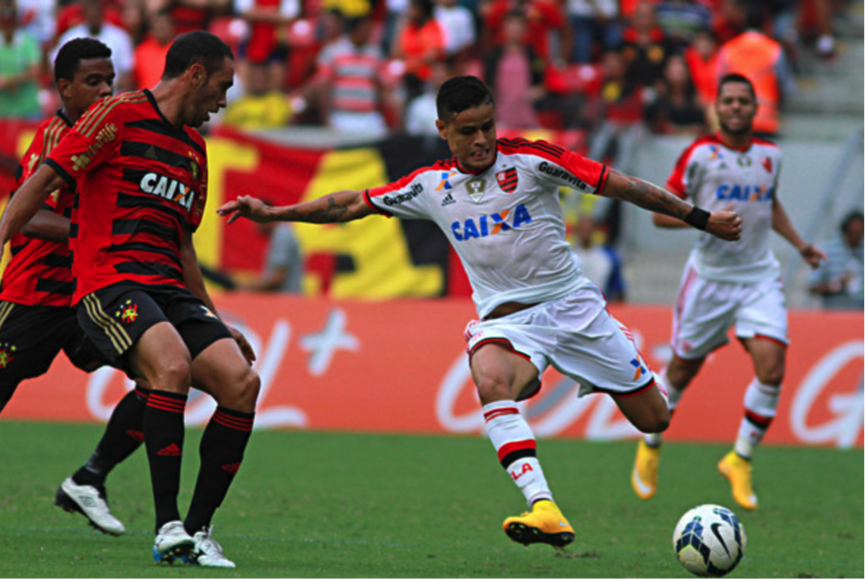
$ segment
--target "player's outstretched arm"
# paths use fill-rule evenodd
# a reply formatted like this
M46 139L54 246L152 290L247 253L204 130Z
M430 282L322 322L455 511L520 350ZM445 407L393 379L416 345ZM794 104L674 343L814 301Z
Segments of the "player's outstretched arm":
M43 164L36 171L16 192L12 197L0 222L0 255L2 255L2 246L27 225L51 193L66 184L63 178L47 164Z
M374 212L364 200L362 191L340 191L308 202L287 206L269 206L257 198L250 196L242 196L225 204L217 209L217 213L228 217L229 224L242 217L258 222L279 221L326 223L345 222L364 217Z
M627 175L612 169L601 195L618 199L632 203L647 210L673 217L724 240L733 241L740 239L742 223L741 217L733 211L708 212L686 202L666 190L641 179Z

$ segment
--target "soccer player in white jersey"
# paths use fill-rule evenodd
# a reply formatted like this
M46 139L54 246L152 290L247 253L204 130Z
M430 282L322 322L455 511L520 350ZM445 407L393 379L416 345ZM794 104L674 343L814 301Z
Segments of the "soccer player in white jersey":
M257 221L280 220L322 223L343 222L374 214L432 220L439 226L457 251L471 281L479 318L466 327L471 372L482 403L486 429L500 461L527 500L531 512L504 520L504 529L510 538L522 544L541 542L561 548L574 540L574 531L555 504L536 454L535 437L515 403L538 392L540 375L550 364L581 384L581 393L598 392L610 393L625 416L642 432L660 432L668 426L668 405L627 332L608 313L599 290L581 275L579 262L568 245L558 195L560 185L629 201L650 210L675 216L726 240L739 239L742 218L730 211L706 212L651 184L623 174L547 142L496 138L495 104L487 86L475 77L456 77L444 83L437 94L438 132L448 143L455 158L416 171L394 183L362 191L341 191L310 202L284 207L269 207L256 198L243 196L217 209L230 223L242 216Z
M728 74L720 79L716 107L720 128L717 134L698 138L682 153L666 184L668 189L710 210L732 209L743 217L742 241L730 244L720 243L708 235L701 235L684 271L673 319L672 358L660 376L668 391L670 412L674 411L684 390L698 373L707 355L728 342L727 333L731 326L752 360L755 376L744 394L745 411L734 447L718 464L719 472L730 481L735 502L750 511L758 507L751 480L751 460L754 448L762 439L776 413L784 372L787 337L787 316L779 266L770 248L770 232L774 230L787 240L813 268L826 256L799 236L777 196L782 154L775 143L752 136L752 125L758 106L752 82L740 74ZM656 493L661 433L650 433L639 443L631 484L639 498L648 499ZM686 227L685 223L667 215L655 214L656 227Z

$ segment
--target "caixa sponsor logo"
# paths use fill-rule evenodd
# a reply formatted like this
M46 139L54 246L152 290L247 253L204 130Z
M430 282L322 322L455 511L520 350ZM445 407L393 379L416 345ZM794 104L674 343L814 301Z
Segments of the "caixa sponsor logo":
M450 225L456 241L465 241L475 238L480 238L515 229L532 221L532 217L524 204L520 204L516 208L489 215L483 215L477 218L470 218L463 221L455 221Z
M393 206L407 202L415 198L423 192L423 185L416 183L412 185L410 190L404 193L394 194L388 194L384 196L383 201L386 206Z
M140 182L140 190L149 194L164 198L177 204L189 211L195 197L195 191L190 187L174 179L152 172L144 174Z
M725 184L721 184L716 191L716 198L719 200L731 201L764 202L771 201L772 197L773 189L769 187L756 185Z

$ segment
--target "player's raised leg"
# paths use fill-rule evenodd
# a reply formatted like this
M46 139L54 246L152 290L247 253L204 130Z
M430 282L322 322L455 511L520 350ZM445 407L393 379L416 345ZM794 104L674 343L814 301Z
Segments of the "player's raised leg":
M785 364L786 344L778 340L756 337L743 340L752 359L755 371L755 378L747 388L744 399L744 416L741 422L734 448L718 464L719 471L731 484L734 499L742 507L751 510L757 509L758 500L753 488L751 462L755 448L762 440L776 414L784 374Z
M496 343L478 345L472 353L471 370L482 404L487 433L496 450L500 462L526 499L531 511L506 519L502 527L511 539L521 544L546 543L556 547L564 547L575 539L574 531L555 503L537 456L535 438L528 424L519 412L516 401L524 390L537 383L538 370L532 363Z
M658 473L662 440L662 432L652 432L644 435L638 444L637 454L631 477L632 488L641 499L648 499L653 497L657 489ZM705 359L687 360L673 354L671 361L661 372L658 378L667 391L667 403L671 420L684 391L697 374Z
M213 516L223 501L236 474L240 468L253 425L255 406L260 386L260 378L251 368L234 339L229 337L211 343L194 358L192 367L195 386L209 393L216 399L218 406L206 428L200 444L201 464L191 504L185 522L186 531L194 537L195 547L187 561L206 567L235 567L234 563L224 556L220 544L211 537ZM205 324L198 324L196 334L200 336L208 331Z

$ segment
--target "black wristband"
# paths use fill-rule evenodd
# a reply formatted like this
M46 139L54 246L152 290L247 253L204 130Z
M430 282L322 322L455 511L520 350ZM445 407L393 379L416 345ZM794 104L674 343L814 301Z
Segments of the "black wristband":
M696 206L694 206L690 213L683 220L688 224L700 230L705 230L709 220L711 213Z

